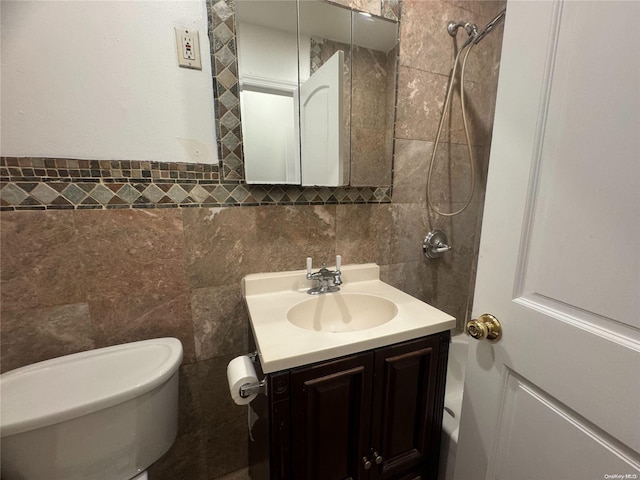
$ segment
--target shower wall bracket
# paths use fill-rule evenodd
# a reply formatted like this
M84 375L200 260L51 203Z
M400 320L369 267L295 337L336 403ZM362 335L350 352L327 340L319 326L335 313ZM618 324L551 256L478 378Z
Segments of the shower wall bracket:
M434 229L429 232L424 239L422 249L426 258L431 259L435 259L439 258L453 248L448 244L448 240L446 234L440 230Z

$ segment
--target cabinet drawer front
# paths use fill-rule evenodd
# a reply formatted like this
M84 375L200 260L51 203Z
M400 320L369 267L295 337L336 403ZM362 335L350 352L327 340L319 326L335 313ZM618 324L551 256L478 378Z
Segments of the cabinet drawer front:
M321 365L298 370L291 373L292 450L293 478L309 480L343 480L350 477L356 480L362 478L363 471L360 460L368 451L370 429L369 424L371 409L371 386L373 355L368 353Z

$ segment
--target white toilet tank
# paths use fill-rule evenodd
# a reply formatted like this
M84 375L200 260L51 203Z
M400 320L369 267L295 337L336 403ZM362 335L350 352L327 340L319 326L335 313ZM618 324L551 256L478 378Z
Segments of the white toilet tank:
M8 372L0 376L0 456L2 480L127 480L137 476L166 452L176 438L178 419L178 371L182 358L182 345L176 338L159 338L82 352L37 363Z

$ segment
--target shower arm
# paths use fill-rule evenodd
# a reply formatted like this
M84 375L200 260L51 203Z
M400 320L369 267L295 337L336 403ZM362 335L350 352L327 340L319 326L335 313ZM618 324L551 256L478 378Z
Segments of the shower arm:
M485 26L483 30L474 37L473 42L475 44L477 44L489 33L503 20L506 14L506 9L503 9L494 19Z

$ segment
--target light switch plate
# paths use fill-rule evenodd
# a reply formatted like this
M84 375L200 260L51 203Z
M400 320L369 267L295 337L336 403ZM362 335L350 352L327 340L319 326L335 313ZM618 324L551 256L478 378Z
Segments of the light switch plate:
M199 32L196 30L190 30L179 27L175 27L175 32L177 52L178 62L179 67L193 69L202 70L201 57L199 42Z

